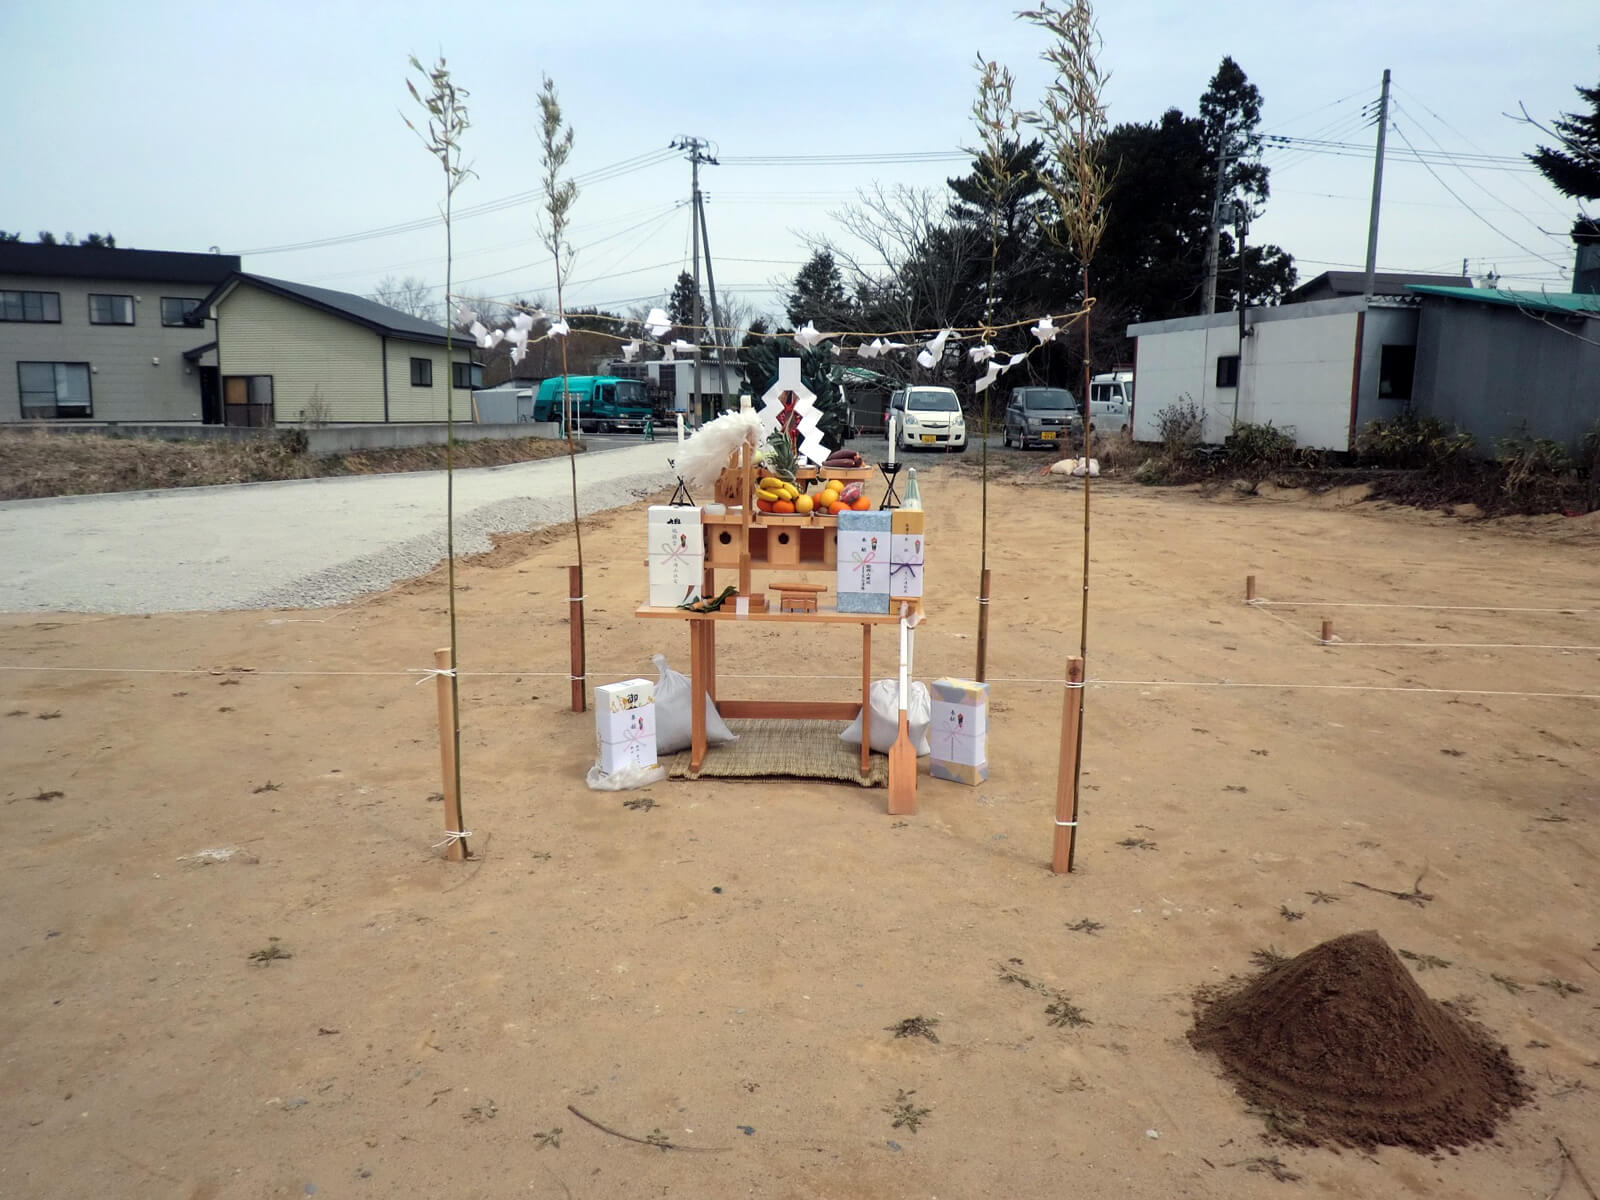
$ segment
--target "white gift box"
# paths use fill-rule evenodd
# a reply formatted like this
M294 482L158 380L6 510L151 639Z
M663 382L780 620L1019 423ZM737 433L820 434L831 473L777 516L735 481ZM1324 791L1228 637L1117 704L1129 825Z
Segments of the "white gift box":
M925 537L920 533L893 533L891 537L891 576L890 593L895 598L919 598L923 596L923 573L925 553Z
M623 766L648 767L657 764L654 682L641 678L614 684L596 686L595 701L600 770L608 774Z
M930 772L934 777L975 785L987 778L988 768L986 750L988 684L945 678L932 682L932 719L929 732L931 751Z
M658 607L675 607L700 596L703 581L704 539L700 510L694 507L657 505L648 508L647 547L649 567L649 604Z

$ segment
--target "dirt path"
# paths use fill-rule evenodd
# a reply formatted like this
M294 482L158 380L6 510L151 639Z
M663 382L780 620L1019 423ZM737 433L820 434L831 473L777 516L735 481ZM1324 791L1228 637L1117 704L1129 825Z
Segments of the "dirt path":
M0 672L0 897L7 911L0 1019L0 1193L23 1196L317 1196L1248 1197L1289 1194L1256 1160L1275 1157L1320 1196L1547 1196L1560 1175L1556 1136L1600 1176L1600 916L1599 701L1425 692L1169 686L1158 680L1600 693L1600 616L1342 608L1331 612L1346 642L1515 642L1588 647L1562 651L1317 646L1318 608L1245 608L1245 574L1270 598L1600 609L1600 536L1592 522L1473 525L1417 514L1103 487L1096 527L1091 677L1122 682L1087 693L1081 872L1059 879L1047 873L1063 660L1076 639L1078 494L1024 481L991 493L995 588L990 783L976 790L922 778L916 818L887 819L880 793L820 785L660 785L649 809L581 786L593 754L591 718L567 712L562 533L515 538L460 574L463 670L463 685L465 807L480 858L464 868L440 861L434 699L409 676L443 640L443 596L435 576L340 610L0 620L0 665L198 670L195 674ZM1459 1001L1507 1044L1538 1092L1490 1144L1436 1159L1277 1148L1186 1036L1193 987L1247 971L1259 947L1294 953L1340 932L1370 928L1412 953L1428 994ZM918 640L920 675L971 672L978 490L955 466L926 471L930 621ZM591 670L596 681L636 673L659 648L682 669L688 648L630 613L643 594L642 515L634 509L588 525ZM852 638L758 626L722 642L726 693L832 696L850 673ZM1052 1026L1043 996L1001 975L1021 975L1071 999L1091 1025ZM611 1136L573 1116L568 1105L620 1132L718 1153L666 1151ZM937 1020L938 1043L885 1030L917 1015ZM916 1132L892 1124L900 1092L926 1115ZM1406 891L1423 872L1424 905L1351 885ZM242 852L213 866L180 861L210 847Z

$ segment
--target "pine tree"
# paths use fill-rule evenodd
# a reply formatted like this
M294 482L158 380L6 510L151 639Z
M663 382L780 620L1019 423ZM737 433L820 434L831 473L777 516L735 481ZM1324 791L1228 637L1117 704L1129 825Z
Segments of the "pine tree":
M1268 169L1261 161L1262 139L1257 129L1260 124L1262 101L1259 89L1249 81L1241 67L1229 56L1225 56L1198 104L1209 154L1208 181L1215 181L1215 162L1220 147L1226 146L1230 162L1223 175L1222 199L1243 200L1258 216L1269 194Z
M677 279L667 306L667 315L676 328L670 336L697 343L706 341L703 331L695 329L697 293L693 277L688 272L681 272ZM704 319L698 323L704 325L709 318L709 309L700 296L699 315Z
M835 330L847 327L851 306L843 285L842 277L832 253L818 248L795 276L790 292L785 299L786 316L795 328L809 321L815 322L818 329Z
M1582 201L1600 200L1600 86L1590 88L1579 85L1575 89L1591 111L1565 113L1553 122L1553 129L1547 130L1560 145L1554 147L1540 145L1537 153L1525 155L1556 189L1566 196ZM1572 230L1572 238L1578 242L1600 242L1600 219L1579 213Z

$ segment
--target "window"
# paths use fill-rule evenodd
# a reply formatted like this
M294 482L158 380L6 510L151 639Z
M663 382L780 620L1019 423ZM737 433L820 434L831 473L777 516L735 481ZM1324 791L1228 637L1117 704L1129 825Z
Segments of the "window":
M88 294L90 324L134 325L134 306L133 297L128 295Z
M1219 356L1217 360L1215 386L1219 388L1233 388L1238 386L1239 368L1240 360L1238 355Z
M432 359L420 357L412 357L410 361L411 375L411 384L415 387L432 387Z
M483 368L481 364L465 362L457 362L452 364L453 387L460 389L477 389L482 387L482 378Z
M1378 395L1383 398L1407 400L1411 398L1415 364L1416 348L1411 345L1393 345L1385 344L1381 348L1379 383Z
M907 408L912 411L960 411L960 407L956 394L950 389L913 389L908 392Z
M22 418L29 419L90 418L92 414L90 368L88 363L18 362L17 366Z
M59 292L19 291L0 291L0 322L60 323Z
M1027 410L1044 411L1076 410L1079 406L1074 396L1067 389L1041 388L1032 388L1027 390L1021 405Z
M273 377L266 375L230 376L223 378L224 424L232 426L253 427L270 427L275 423Z
M190 316L200 304L199 299L179 297L162 297L160 302L161 308L161 322L163 326L172 327L185 325Z

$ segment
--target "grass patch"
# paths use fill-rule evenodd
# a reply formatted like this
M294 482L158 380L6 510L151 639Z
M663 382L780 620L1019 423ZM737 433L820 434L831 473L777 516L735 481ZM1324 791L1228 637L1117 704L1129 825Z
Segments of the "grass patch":
M439 445L312 455L304 450L304 436L297 430L285 430L245 442L180 441L90 433L51 434L40 431L0 431L0 499L7 500L297 479L435 470L444 468L445 446ZM489 466L536 460L566 454L566 442L552 439L522 438L458 442L453 451L456 467Z

